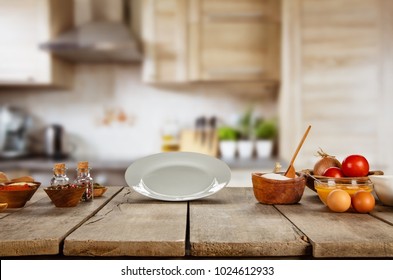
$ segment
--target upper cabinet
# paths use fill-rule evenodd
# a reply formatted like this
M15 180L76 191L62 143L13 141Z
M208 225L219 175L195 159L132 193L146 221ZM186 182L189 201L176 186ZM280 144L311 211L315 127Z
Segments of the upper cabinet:
M0 0L0 86L8 85L17 86L33 85L42 86L52 85L57 86L65 86L69 85L71 78L71 65L39 49L39 44L49 40L63 30L73 25L73 10L72 1L52 0Z
M271 79L278 79L279 73L279 37L280 33L279 26L279 1L259 0L247 0L243 1L231 0L190 0L189 5L189 20L190 24L189 31L189 78L193 81L225 81L229 80L252 81Z
M280 52L280 1L274 0L247 0L243 1L229 0L172 0L156 1L144 1L143 14L143 38L145 49L145 58L143 78L146 82L242 81L279 81Z
M187 57L187 6L188 2L185 0L144 0L142 3L142 38L144 49L143 80L146 82L184 82L188 80Z

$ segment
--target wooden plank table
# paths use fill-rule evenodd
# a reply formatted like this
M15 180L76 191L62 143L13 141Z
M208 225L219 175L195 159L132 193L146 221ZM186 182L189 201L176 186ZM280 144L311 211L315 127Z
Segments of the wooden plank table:
M252 188L226 188L215 195L205 199L190 202L190 232L191 256L198 256L212 257L221 256L243 257L254 256L271 257L274 256L302 256L311 254L311 247L301 232L296 229L274 206L261 204L255 199Z
M308 237L313 248L313 257L320 258L364 257L393 257L393 227L391 223L393 219L393 212L391 207L377 206L371 214L363 214L351 212L339 213L333 213L324 205L320 201L316 193L308 189L306 189L300 203L295 205L280 205L274 206L284 215L301 231Z
M42 197L40 193L22 209L6 209L0 217L0 256L11 257L38 256L37 258L50 255L69 259L89 257L157 257L212 258L218 257L257 258L393 258L393 207L376 206L370 214L347 213L334 213L321 203L316 193L306 188L300 203L293 205L266 205L258 203L253 194L252 188L225 188L212 196L189 202L163 202L144 197L136 193L128 187L110 187L104 197L95 199L92 203L81 203L75 208L55 208L47 196Z
M72 233L65 239L64 248L64 254L68 256L144 256L157 257L161 256L176 257L180 257L185 255L185 251L187 219L187 202L163 202L143 197L127 187L100 211L93 217L79 228Z
M37 190L37 197L42 197L37 201L33 202L23 208L17 209L5 209L10 214L0 218L0 256L21 256L44 255L55 255L61 252L61 244L65 237L96 213L99 209L124 187L110 187L103 197L94 199L92 203L79 203L76 207L68 208L56 208L47 195L42 198L43 189ZM34 201L34 195L31 200Z

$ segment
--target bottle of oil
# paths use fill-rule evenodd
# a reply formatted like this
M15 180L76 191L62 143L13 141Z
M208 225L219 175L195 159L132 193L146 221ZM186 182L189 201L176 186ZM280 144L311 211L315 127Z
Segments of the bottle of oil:
M81 201L88 202L94 201L93 200L93 179L90 175L90 170L89 163L86 161L82 161L77 163L77 176L74 182L77 185L85 188L85 191L82 197Z

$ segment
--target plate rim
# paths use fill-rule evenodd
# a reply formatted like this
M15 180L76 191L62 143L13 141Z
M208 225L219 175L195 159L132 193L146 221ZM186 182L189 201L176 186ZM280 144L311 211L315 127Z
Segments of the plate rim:
M194 152L180 151L176 151L172 152L162 152L153 154L140 158L136 160L128 166L126 170L124 175L127 185L140 194L147 197L163 201L189 201L198 199L209 196L217 192L227 186L231 179L231 170L227 163L220 159L206 154ZM207 186L205 190L189 195L185 195L176 197L171 195L161 194L156 192L152 193L146 192L141 192L137 186L130 184L127 178L132 169L136 164L140 164L147 160L155 157L159 158L164 157L174 157L179 154L183 155L187 157L197 157L204 158L207 160L218 163L222 168L225 178L224 182L221 182L215 190L214 187ZM212 193L208 191L214 189ZM141 176L138 177L142 180Z

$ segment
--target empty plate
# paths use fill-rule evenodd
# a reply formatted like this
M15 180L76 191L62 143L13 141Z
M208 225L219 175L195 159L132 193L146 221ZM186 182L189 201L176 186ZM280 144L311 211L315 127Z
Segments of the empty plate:
M188 152L166 152L145 157L136 161L127 168L125 175L125 179L128 185L141 194L151 198L167 201L184 201L197 199L211 195L219 191L229 183L231 176L230 168L222 161L216 158L204 154Z

